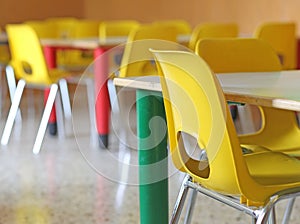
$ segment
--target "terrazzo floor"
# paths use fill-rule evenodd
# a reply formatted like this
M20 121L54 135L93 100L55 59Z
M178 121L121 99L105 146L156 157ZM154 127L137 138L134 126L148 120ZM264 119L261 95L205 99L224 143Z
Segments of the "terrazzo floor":
M44 140L40 154L34 155L31 151L42 107L42 94L36 92L32 94L38 97L33 103L29 101L22 104L22 122L16 123L8 146L0 146L0 224L107 224L132 224L139 223L139 195L137 181L137 151L124 146L120 141L119 135L111 131L109 148L105 150L101 149L91 141L89 130L89 121L85 94L79 94L81 98L75 106L76 116L73 121L74 132L71 127L64 137L51 136L47 133ZM198 193L192 224L199 224L232 224L251 223L251 218L244 214L210 199ZM175 170L170 161L169 198L170 215L180 186L183 175ZM1 111L0 129L2 133L9 103L8 98L4 96ZM300 209L300 198L295 205L290 224L300 224L297 214ZM283 210L284 202L277 205L279 217Z

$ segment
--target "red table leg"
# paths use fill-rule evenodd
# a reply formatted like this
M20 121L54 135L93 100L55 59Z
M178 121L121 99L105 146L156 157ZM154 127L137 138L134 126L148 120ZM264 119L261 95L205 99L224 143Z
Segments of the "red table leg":
M53 47L44 46L43 49L44 50L44 54L48 68L51 69L53 69L57 67L56 58L56 49Z
M107 148L108 146L109 125L110 113L110 105L108 92L107 85L109 65L108 64L108 56L104 53L106 49L100 48L96 48L94 51L94 55L95 61L94 65L95 77L95 100L96 98L95 106L96 126L99 139L99 146L102 148Z
M47 65L49 69L51 69L56 68L57 64L56 63L56 49L52 47L50 47L44 46L44 53ZM55 110L55 106L54 104L49 118L48 127L49 131L51 135L56 135L57 131L56 115ZM49 88L47 88L44 93L44 101L45 103L47 99L49 94Z

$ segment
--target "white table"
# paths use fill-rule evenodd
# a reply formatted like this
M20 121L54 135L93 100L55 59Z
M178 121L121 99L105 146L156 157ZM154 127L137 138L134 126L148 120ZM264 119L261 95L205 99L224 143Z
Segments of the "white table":
M300 111L300 70L298 71L264 72L250 73L219 74L217 76L223 89L226 99L230 101L248 103L256 105L273 107L283 109ZM161 86L158 76L148 76L146 77L122 78L115 78L113 83L117 86L136 89L137 93L137 123L139 159L140 179L147 180L153 176L155 171L151 166L165 160L168 156L166 151L167 147L166 137L154 147L150 149L146 146L154 143L152 138L150 143L147 140L150 119L155 116L160 116L164 118L164 111L161 94ZM159 172L166 174L165 179L148 185L140 181L140 201L141 223L168 223L168 184L167 175L168 170L167 163L163 163L165 165L160 167ZM160 132L159 128L154 130L155 126L151 132Z
M290 110L300 111L300 70L289 70L291 71L269 72L257 72L235 73L217 74L217 77L220 83L226 98L228 101L232 101L252 104L256 105L273 107ZM150 90L161 92L161 87L158 76L149 76L147 77L123 78L114 78L114 84L116 85L131 88Z
M79 48L86 49L90 49L92 50L100 46L112 47L123 43L126 43L128 37L124 36L113 36L115 37L110 37L105 40L99 40L99 37L82 38L78 39L50 39L44 38L46 39L41 39L41 44L43 45L60 47ZM188 43L190 39L190 35L178 35L177 40L177 42L182 44L186 44Z
M242 102L256 105L272 107L283 109L291 110L300 111L300 70L290 70L292 71L269 72L245 73L223 74L217 75L227 100L238 102Z

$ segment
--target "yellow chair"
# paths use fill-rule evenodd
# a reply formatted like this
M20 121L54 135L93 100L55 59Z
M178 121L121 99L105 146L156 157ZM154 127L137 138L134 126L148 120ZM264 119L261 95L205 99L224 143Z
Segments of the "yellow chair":
M124 53L122 58L120 72L118 76L121 77L142 76L151 75L157 75L157 70L155 64L148 58L153 58L148 49L153 46L153 47L158 46L162 48L166 49L172 45L177 42L177 37L178 33L177 29L171 26L167 26L163 25L162 26L156 25L142 25L137 28L131 31L128 38L127 44L125 46ZM167 42L172 42L172 44L167 44ZM143 58L145 60L139 60Z
M194 28L191 35L189 43L189 48L193 50L195 50L196 44L199 40L206 38L219 38L238 37L239 31L238 25L235 23L225 23L211 22L209 23L203 23L199 24L195 27ZM231 105L230 108L232 116L235 120L236 116L236 105Z
M167 121L170 152L174 164L177 169L187 174L182 185L172 216L170 223L177 223L189 188L193 189L243 212L253 217L253 223L267 223L269 216L277 202L284 199L300 195L300 161L279 152L265 151L258 153L242 154L242 149L221 88L215 76L210 68L203 59L191 52L152 50L156 58L157 64L162 75L161 82ZM199 160L190 156L185 146L183 136L184 134L195 138L200 149L204 150L206 157Z
M50 24L55 26L56 28L56 37L59 38L66 39L64 38L69 38L73 28L78 20L77 18L71 17L52 17L46 19L45 22L50 23Z
M99 38L100 42L106 43L105 42L108 37L119 37L128 36L131 30L136 28L141 24L137 21L133 20L110 20L106 21L102 21L99 26Z
M86 69L88 65L89 65L93 62L94 58L93 51L91 50L66 50L68 51L64 51L64 63L63 61L64 66L63 67L68 70L82 71L82 70ZM73 39L79 39L98 38L99 33L98 35L99 22L97 21L81 19L82 20L77 20L73 22L71 27L70 28L68 38Z
M191 36L189 44L189 48L193 50L195 49L196 44L199 39L208 38L219 38L234 37L238 37L238 35L239 29L237 24L233 23L204 23L197 25L193 30Z
M100 22L94 20L82 19L74 22L74 24L70 31L70 37L73 38L77 39L84 38L93 38L98 37L99 32L98 30Z
M196 47L196 53L202 57L209 65L215 73L251 72L281 71L281 65L276 53L272 47L269 44L262 40L254 38L226 38L224 39L206 39L199 41ZM259 145L273 151L278 151L298 157L300 156L300 131L294 111L283 110L269 107L259 107L261 117L259 130L253 133L239 135L240 142L248 145L247 148L251 148L255 151L255 147L251 147L250 145Z
M74 28L74 24L78 21L74 18L65 17L67 18L51 18L44 20L33 20L25 21L24 23L30 26L34 29L37 34L39 38L63 39L70 38L71 33ZM68 54L71 53L66 51L68 50L58 50L56 54L57 62L57 66L60 67L64 67L68 65Z
M279 56L281 60L284 69L296 69L297 65L297 47L296 28L296 24L293 22L268 22L262 24L255 30L254 37L261 39L269 43L275 50Z
M102 21L99 26L99 39L100 43L104 43L106 42L108 38L121 38L125 37L127 38L130 32L140 26L139 22L135 20L109 20L107 21ZM118 51L117 53L117 48L114 48L114 55L111 56L110 61L110 66L111 70L114 70L115 68L120 66L121 61L123 52L124 51L123 47L119 46L118 47ZM126 43L127 39L125 39Z
M59 70L48 70L41 45L38 37L33 28L26 24L17 24L13 25L11 24L6 26L11 54L11 60L6 69L8 80L16 78L18 81L10 109L1 140L1 145L7 145L9 140L13 125L19 106L25 86L40 89L49 89L49 95L45 104L45 107L33 148L33 153L39 153L46 129L51 110L57 95L58 85L60 86L60 90L63 100L64 117L71 120L71 109L65 77L70 76L70 74ZM63 128L59 128L60 133L64 131ZM56 109L60 109L57 106Z
M29 21L25 21L24 23L28 25L34 29L34 30L37 34L39 38L57 38L57 26L53 23L48 22L43 20L31 20Z
M177 30L173 27L153 25L149 24L150 25L142 25L131 31L128 37L128 40L124 47L124 51L120 68L115 74L115 76L124 77L132 77L154 75L158 75L152 54L149 52L149 48L167 49L176 47L178 49L183 46L176 44L177 36ZM113 126L118 127L114 130L121 126L120 131L118 134L120 141L124 141L128 145L134 149L136 142L131 143L126 140L129 139L134 139L134 137L129 137L132 133L132 126L134 126L134 122L130 122L130 113L131 115L135 104L135 92L122 89L121 93L112 83L113 75L108 82L108 86L113 116L116 115L114 120L112 118ZM120 136L125 133L124 139Z
M44 21L48 23L55 27L56 31L56 38L65 39L73 39L80 38L95 37L94 38L98 36L98 27L99 23L95 21L82 19L78 19L73 17L52 17L54 18L49 18ZM61 50L57 51L57 64L60 68L68 70L81 71L87 67L93 60L93 57L90 51L86 51L74 50L66 49L68 50Z

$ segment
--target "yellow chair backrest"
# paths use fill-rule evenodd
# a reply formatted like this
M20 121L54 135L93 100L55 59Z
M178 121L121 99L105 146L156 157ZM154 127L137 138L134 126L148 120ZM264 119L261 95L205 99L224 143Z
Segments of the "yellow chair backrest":
M31 83L47 85L51 83L51 79L49 78L48 71L42 48L38 37L36 33L33 28L26 24L16 24L14 25L10 24L6 26L9 43L11 54L11 64L15 70L16 78L21 79L25 79L29 83Z
M28 25L34 29L37 34L39 38L57 38L57 29L56 24L45 21L39 20L41 21L36 21L30 20L32 21L25 21L24 23Z
M189 48L193 50L195 49L196 44L199 39L208 38L219 38L234 37L238 37L238 35L239 29L237 24L233 23L204 23L198 25L193 29L190 40L189 44Z
M99 26L99 37L100 41L104 42L108 36L109 37L128 36L131 30L136 28L141 24L137 21L133 20L113 20L109 21L102 21Z
M177 30L173 27L162 26L152 25L142 25L137 28L131 31L128 37L128 41L125 46L124 53L122 58L119 76L121 77L136 76L157 75L157 71L152 54L149 52L149 48L167 49L171 47L173 50L176 45L177 35Z
M98 21L88 20L78 20L74 22L73 21L73 26L71 26L69 38L85 38L98 37L98 31L99 33L98 27L99 29L99 23Z
M68 37L66 37L72 39L89 38L97 38L98 34L99 22L91 20L87 20L83 19L79 20L80 19L73 21L69 21L68 33ZM62 65L66 65L69 69L73 67L74 68L82 69L86 68L89 64L93 62L94 57L93 56L93 52L91 51L75 50L69 50L71 51L58 52L61 54L60 61Z
M282 61L283 69L296 69L297 62L296 31L296 24L292 22L271 22L265 23L260 25L256 30L254 34L254 37L264 40L270 44L275 50L278 54Z
M168 26L172 26L176 28L179 35L180 34L190 34L192 30L191 26L187 21L183 20L157 20L159 21L154 21L153 24L156 25L162 26L163 25Z
M262 40L251 38L207 38L199 41L196 46L195 52L201 56L209 65L215 73L240 72L247 72L270 71L280 71L282 68L279 59L274 50L271 46Z
M215 73L251 72L281 71L282 67L279 58L273 48L266 42L262 40L254 38L225 38L221 39L203 39L198 42L196 48L196 53L202 57L209 65ZM300 143L299 138L300 132L296 118L295 112L286 110L277 109L269 107L260 107L260 111L262 116L261 127L259 131L251 134L243 135L239 136L240 142L244 144L259 145L274 151L280 151L298 156L300 156L299 147L300 149Z
M83 19L78 19L70 17L64 17L60 18L49 18L44 22L50 25L50 26L55 27L55 37L65 39L76 39L85 38L98 37L98 31L99 23L98 21ZM58 66L62 66L68 69L83 69L90 64L93 60L93 55L90 51L74 50L75 49L69 50L57 50L57 62Z
M56 27L56 37L59 38L69 38L76 23L78 19L71 17L52 17L54 18L49 18L45 20L45 21L50 23Z

